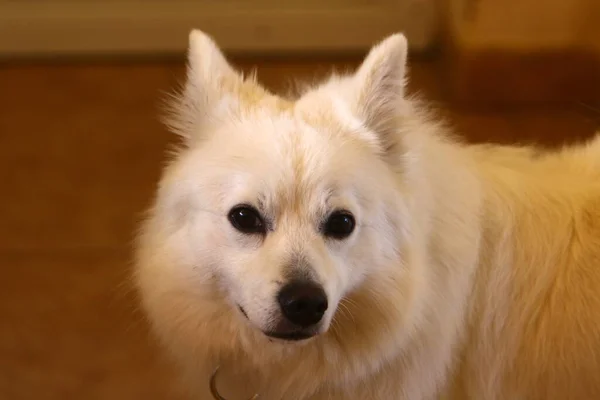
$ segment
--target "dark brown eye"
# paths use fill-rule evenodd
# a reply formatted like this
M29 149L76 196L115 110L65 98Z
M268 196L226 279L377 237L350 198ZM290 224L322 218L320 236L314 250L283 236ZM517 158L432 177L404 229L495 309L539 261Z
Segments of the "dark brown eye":
M228 218L233 227L239 231L246 234L262 234L266 233L265 225L258 211L252 207L248 206L236 206L228 213Z
M347 238L351 235L355 228L355 220L351 213L344 211L337 211L332 213L325 222L322 229L324 235L327 237L339 240Z

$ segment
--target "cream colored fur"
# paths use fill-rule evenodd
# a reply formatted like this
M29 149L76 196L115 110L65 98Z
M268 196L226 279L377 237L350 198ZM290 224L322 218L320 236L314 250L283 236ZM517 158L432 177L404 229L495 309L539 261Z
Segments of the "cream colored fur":
M195 399L210 399L207 382L215 366L222 365L217 385L228 400L245 400L256 392L262 400L319 400L458 399L495 400L600 399L600 141L550 154L528 149L492 146L467 146L451 140L420 106L403 94L407 45L403 35L393 35L373 48L355 75L336 76L295 98L279 98L233 70L211 38L196 30L190 36L188 83L175 105L168 125L183 138L183 145L164 172L154 205L139 237L136 276L143 304L158 336L181 365ZM321 335L300 343L269 340L261 331L269 322L283 270L296 256L305 259L323 284L330 302ZM231 227L225 216L234 204L259 201L275 223L264 240L245 237ZM356 215L357 228L350 238L335 243L322 238L315 224L335 206L347 207ZM247 309L248 321L237 308L236 303Z

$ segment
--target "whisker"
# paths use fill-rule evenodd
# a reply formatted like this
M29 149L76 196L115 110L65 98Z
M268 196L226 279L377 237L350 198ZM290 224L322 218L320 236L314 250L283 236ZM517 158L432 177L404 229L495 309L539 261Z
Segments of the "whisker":
M600 115L600 108L592 106L592 105L580 101L576 102L576 103L584 108L597 114Z

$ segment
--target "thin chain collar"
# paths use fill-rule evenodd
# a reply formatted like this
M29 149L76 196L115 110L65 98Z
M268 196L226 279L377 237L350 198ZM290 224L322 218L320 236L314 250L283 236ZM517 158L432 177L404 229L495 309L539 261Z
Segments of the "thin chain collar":
M210 381L210 388L211 396L212 394L214 400L227 400L219 394L219 393L216 386L216 380L220 366L218 366L214 371L211 376ZM259 396L260 395L256 394L247 400L254 400L258 399Z

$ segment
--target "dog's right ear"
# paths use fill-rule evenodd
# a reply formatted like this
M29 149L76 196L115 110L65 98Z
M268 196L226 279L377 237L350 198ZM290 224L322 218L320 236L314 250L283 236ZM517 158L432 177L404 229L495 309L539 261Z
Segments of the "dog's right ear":
M234 89L243 81L243 77L229 63L218 46L210 36L199 30L192 30L189 35L189 40L186 82L182 91L169 105L169 113L165 120L168 127L175 133L183 137L188 145L200 138L207 124L218 119L226 118L237 111L237 97Z
M188 60L188 83L200 88L213 84L220 79L236 79L239 77L237 73L228 62L220 49L213 39L205 33L199 30L192 30L189 35Z

